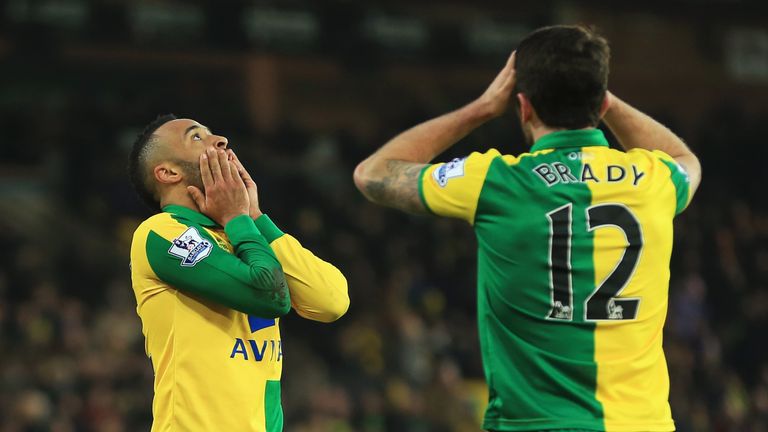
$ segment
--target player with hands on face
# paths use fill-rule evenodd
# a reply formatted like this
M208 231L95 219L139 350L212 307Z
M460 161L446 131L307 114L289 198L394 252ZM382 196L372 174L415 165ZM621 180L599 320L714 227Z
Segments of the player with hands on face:
M301 246L297 239L283 232L260 208L256 184L230 148L227 140L194 120L163 116L151 123L137 139L130 157L129 172L136 191L157 213L143 222L135 232L131 249L131 277L146 341L146 350L155 371L152 430L198 431L202 430L279 431L283 429L280 380L284 355L279 327L280 318L293 308L302 318L329 323L343 316L349 305L346 279L338 269Z

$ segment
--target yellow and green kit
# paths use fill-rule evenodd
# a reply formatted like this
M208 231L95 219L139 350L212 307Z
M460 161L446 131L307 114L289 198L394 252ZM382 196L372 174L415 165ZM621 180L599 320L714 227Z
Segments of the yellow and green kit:
M345 313L349 304L346 279L334 266L318 258L291 236L283 233L265 214L253 221L246 215L237 216L223 228L204 215L184 207L172 205L142 223L135 232L131 249L131 270L133 286L146 340L145 347L155 369L152 432L212 431L277 432L283 429L280 383L284 354L278 319L293 307L301 317L324 322L332 321Z
M424 168L419 185L423 202L433 214L463 219L472 224L478 241L478 324L485 376L489 387L489 401L483 427L495 431L574 430L601 431L674 431L669 402L669 378L661 341L668 303L669 267L673 241L673 220L689 203L689 180L683 168L664 152L635 149L625 152L611 148L600 129L558 131L539 138L529 153L514 157L492 150Z

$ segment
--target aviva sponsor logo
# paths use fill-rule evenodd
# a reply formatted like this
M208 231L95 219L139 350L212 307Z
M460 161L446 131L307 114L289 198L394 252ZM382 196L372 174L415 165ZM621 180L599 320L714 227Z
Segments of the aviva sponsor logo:
M241 358L244 360L252 360L257 362L268 361L276 361L278 362L282 360L282 345L281 340L264 340L260 342L250 339L244 341L240 338L236 338L234 346L229 358Z
M247 361L250 360L258 362L267 361L276 361L278 362L282 360L282 345L281 340L274 340L276 339L258 341L253 339L248 339L236 338L233 348L230 355L231 359L237 357ZM258 331L275 325L275 319L266 319L253 316L248 316L248 321L250 332L254 333Z

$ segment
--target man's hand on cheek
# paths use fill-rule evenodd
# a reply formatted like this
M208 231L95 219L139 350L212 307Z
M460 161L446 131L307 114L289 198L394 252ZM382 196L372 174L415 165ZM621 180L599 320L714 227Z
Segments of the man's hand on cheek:
M249 214L250 201L248 191L234 163L230 162L227 154L222 150L218 151L210 149L200 157L200 170L205 192L194 186L188 186L187 190L202 213L206 215L223 227L233 218L243 214Z
M250 201L249 214L252 219L256 219L262 215L262 211L260 209L257 186L248 172L237 157L233 150L229 149L227 151L229 160L233 163L244 183L248 192L249 199Z

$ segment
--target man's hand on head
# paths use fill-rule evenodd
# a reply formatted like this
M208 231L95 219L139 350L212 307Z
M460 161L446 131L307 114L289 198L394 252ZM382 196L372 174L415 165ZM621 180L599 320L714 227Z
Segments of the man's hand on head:
M513 52L505 65L490 85L477 101L487 111L489 116L493 117L497 117L503 114L507 108L515 86L515 52Z
M250 202L247 188L234 163L230 162L228 154L223 150L208 149L200 157L200 167L205 193L195 186L188 186L187 190L197 205L201 212L223 227L232 219L240 215L249 214L249 208Z
M249 200L250 201L249 214L252 219L256 219L262 215L259 204L258 189L255 182L239 160L235 153L229 148L227 152L230 162L233 163L244 183L248 192Z

